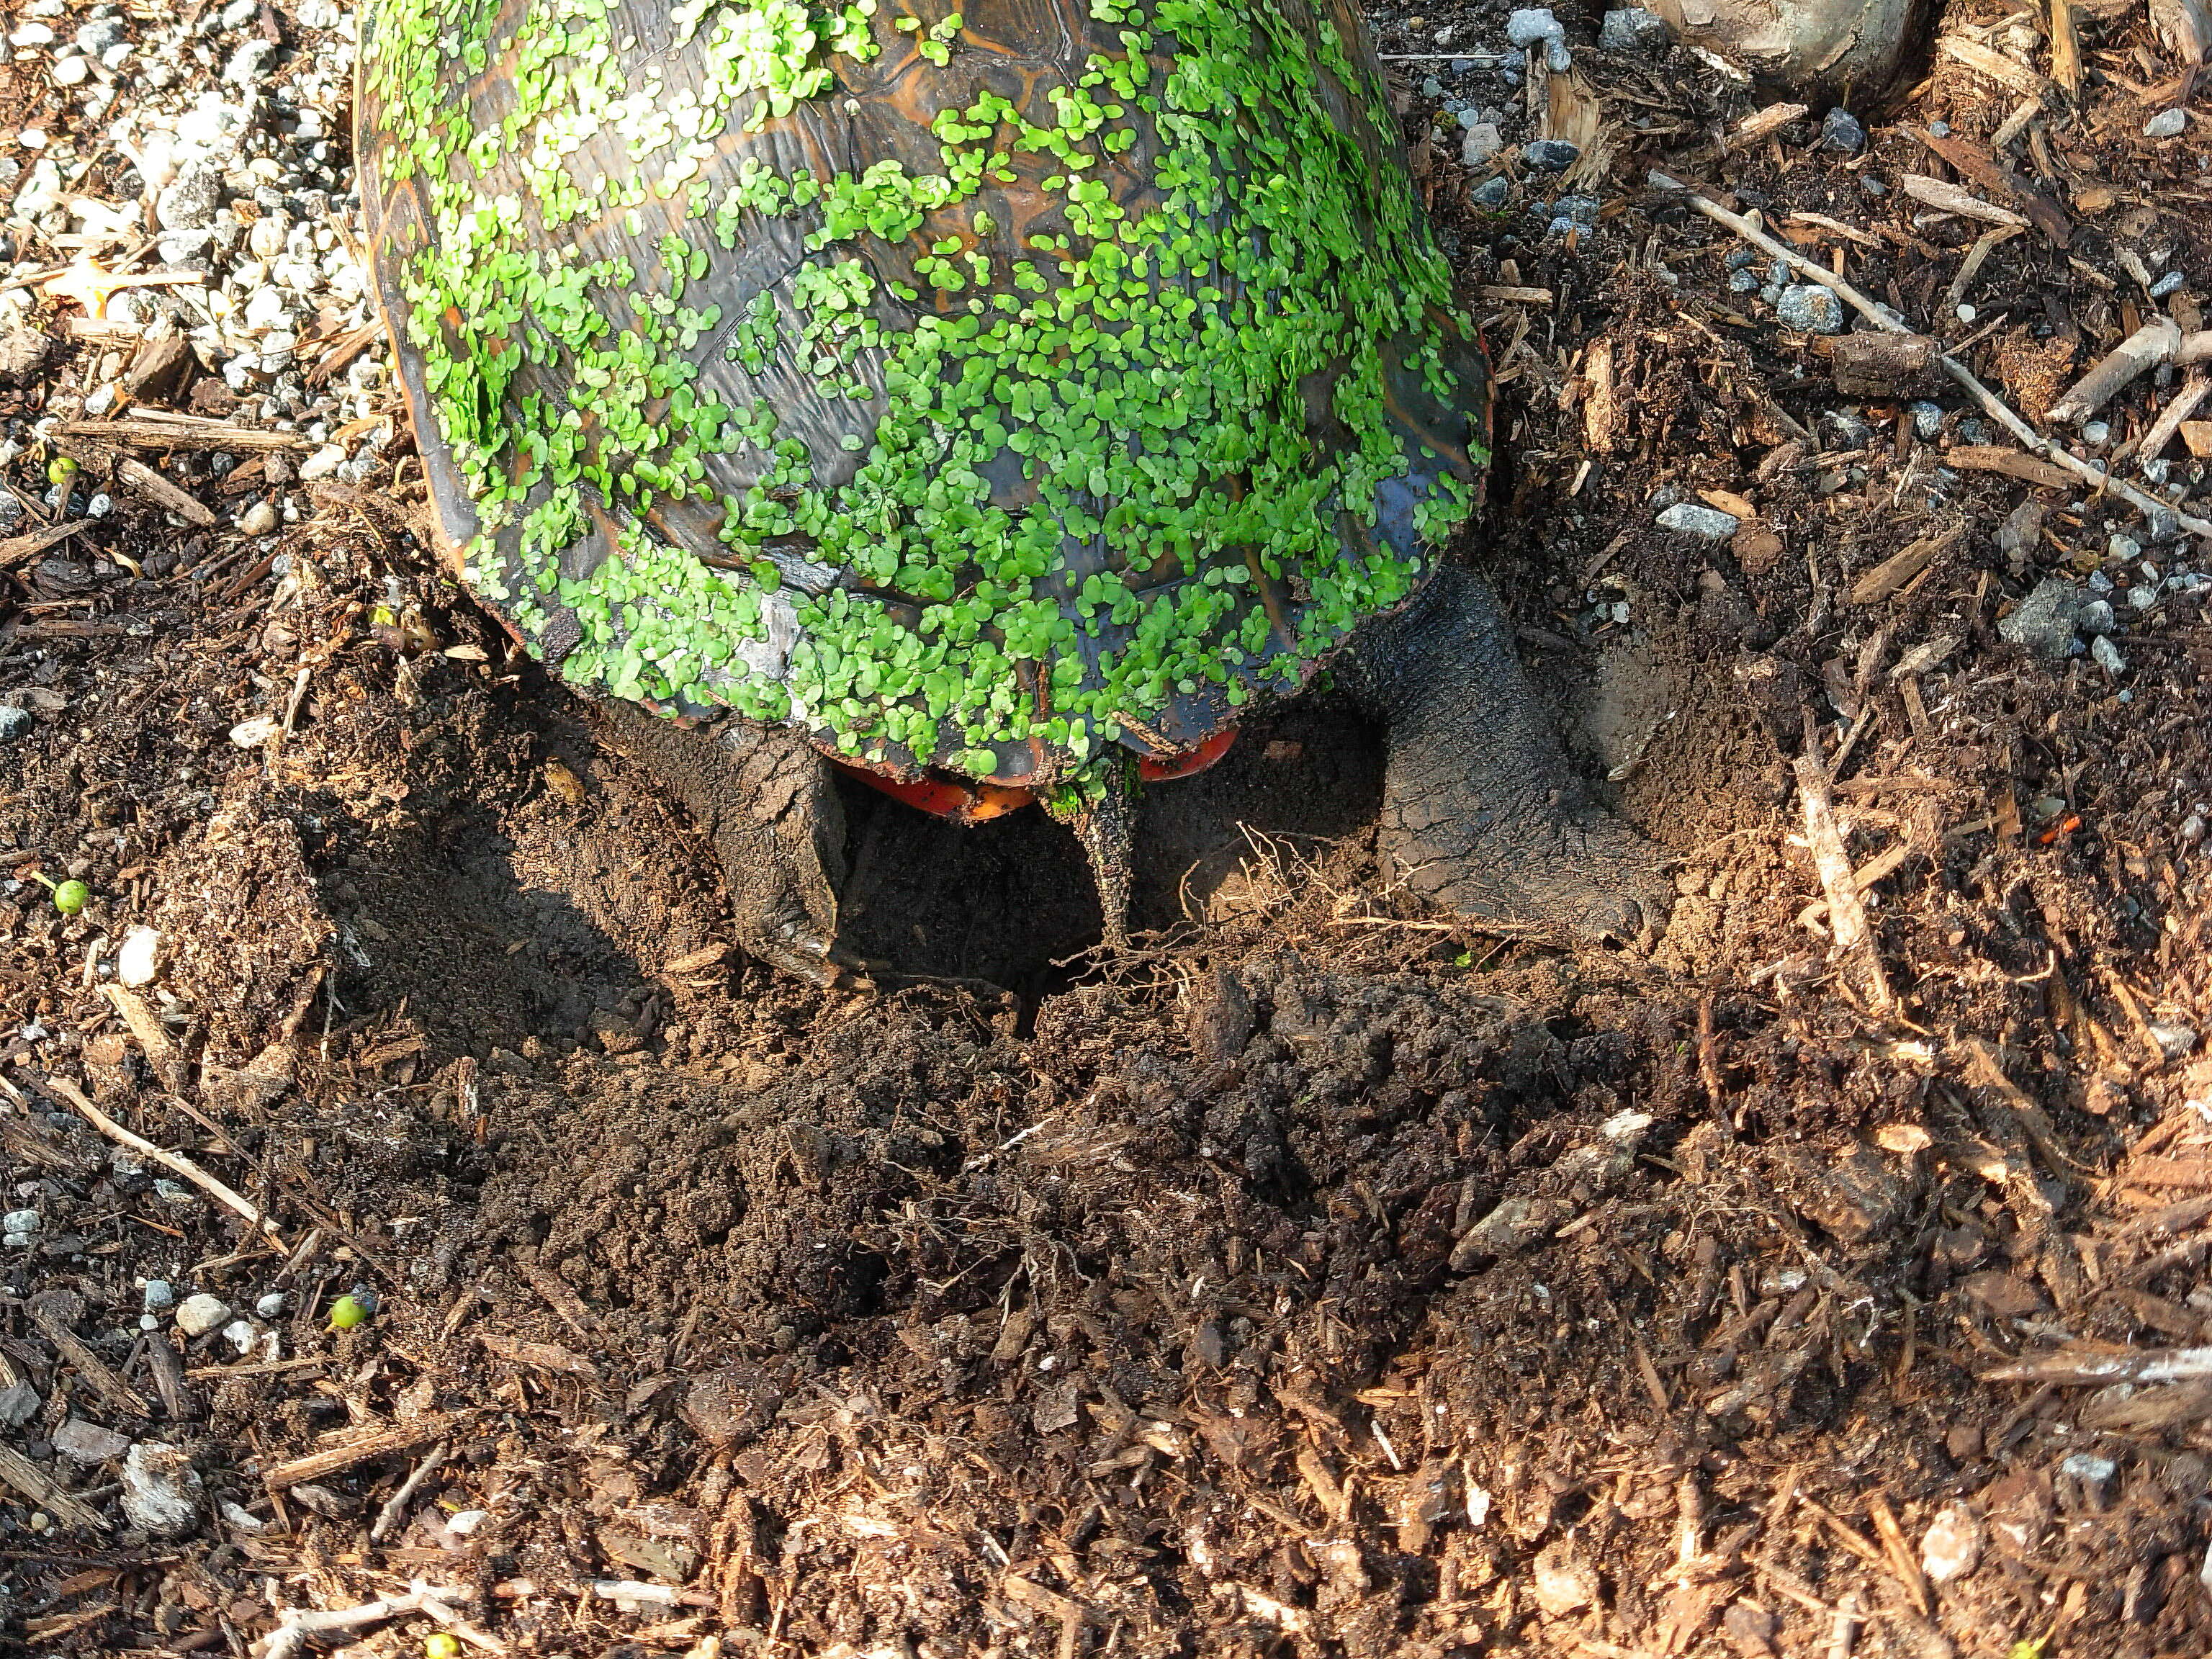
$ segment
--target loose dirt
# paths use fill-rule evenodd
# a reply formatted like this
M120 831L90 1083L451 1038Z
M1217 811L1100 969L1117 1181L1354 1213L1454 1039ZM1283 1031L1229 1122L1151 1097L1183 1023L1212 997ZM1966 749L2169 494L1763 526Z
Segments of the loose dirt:
M893 970L867 995L796 989L732 952L712 859L694 831L428 562L412 462L301 492L309 511L271 546L126 506L64 549L7 561L0 697L33 723L0 751L0 1113L11 1207L39 1212L0 1260L0 1549L9 1638L39 1654L256 1653L289 1614L430 1590L435 1601L313 1638L367 1655L413 1654L443 1622L491 1653L736 1655L2197 1655L2211 1645L2212 1379L2077 1380L2206 1340L2212 1211L2203 834L2207 548L2154 541L2124 507L1946 460L1999 441L1955 398L1925 436L1907 399L1838 394L1824 346L1729 284L1736 240L1649 180L1652 167L1727 192L2023 398L2054 361L2063 385L2149 314L2159 275L2212 277L2204 141L2140 138L2148 115L2198 94L2137 11L2077 9L2089 69L2078 104L2055 92L2017 163L2065 207L2070 240L2015 234L1942 311L1984 222L1926 215L1896 181L1948 172L1917 132L1985 145L2021 95L1942 57L1853 155L1817 146L1818 113L1750 143L1727 136L1765 101L1681 53L1600 53L1595 15L1565 8L1578 66L1547 108L1583 154L1564 179L1511 163L1504 205L1482 206L1447 96L1530 137L1520 88L1483 64L1403 64L1417 169L1487 330L1507 404L1476 562L1508 597L1530 660L1595 775L1678 862L1676 912L1653 953L1569 956L1437 925L1383 887L1364 836L1377 785L1372 736L1325 696L1256 723L1221 769L1152 798L1139 949L1104 957L1073 845L1034 815L963 833L854 795L854 931ZM1832 955L1791 763L1811 744L1826 767L1894 1008L1880 1008ZM2048 574L2110 585L2125 670L2027 656L1997 625ZM1497 12L1379 13L1387 52L1498 51ZM81 404L93 349L78 342L0 405L15 426ZM2037 26L1966 4L1942 27L2045 72ZM87 1119L81 1101L241 1194L265 1230ZM1657 529L1664 495L1742 512L1732 542ZM2137 438L2173 392L2169 374L2108 410L2108 453ZM125 988L116 958L134 926L159 930L158 973ZM0 65L8 125L65 118ZM162 1460L187 1517L157 1525L139 1493ZM164 1293L228 1304L188 1340ZM59 916L37 877L90 884L83 915ZM45 488L35 448L7 474L26 501ZM220 504L216 480L179 455L169 476ZM342 1332L328 1315L349 1292L377 1311Z

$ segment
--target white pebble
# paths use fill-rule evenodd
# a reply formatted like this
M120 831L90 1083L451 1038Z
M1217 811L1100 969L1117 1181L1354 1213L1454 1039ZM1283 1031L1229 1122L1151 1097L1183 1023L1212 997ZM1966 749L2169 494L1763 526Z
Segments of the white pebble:
M1972 1513L1963 1505L1954 1504L1942 1510L1930 1524L1923 1540L1922 1566L1929 1579L1937 1584L1948 1583L1971 1573L1978 1562L1982 1549L1982 1527Z
M1741 526L1736 516L1716 508L1682 501L1668 507L1657 515L1656 523L1662 528L1717 541L1731 538Z
M27 1208L10 1211L0 1217L0 1231L13 1234L32 1234L40 1231L43 1224L42 1217L38 1210Z
M283 1312L287 1298L283 1291L267 1293L258 1299L255 1307L256 1316L265 1320L276 1319Z
M150 982L156 975L161 937L157 929L137 925L127 931L117 959L117 975L123 986L136 988Z
M231 1319L233 1311L228 1304L215 1296L205 1293L198 1293L187 1297L178 1306L175 1316L176 1326L189 1338L195 1338L218 1328Z

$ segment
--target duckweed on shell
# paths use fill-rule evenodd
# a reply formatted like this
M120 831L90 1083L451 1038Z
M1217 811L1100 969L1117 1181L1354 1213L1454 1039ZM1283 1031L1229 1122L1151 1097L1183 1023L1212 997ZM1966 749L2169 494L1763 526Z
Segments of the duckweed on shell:
M978 775L1087 787L1119 743L1147 753L1197 743L1258 695L1291 690L1363 618L1403 601L1472 506L1488 394L1484 368L1413 198L1371 52L1342 0L369 0L359 104L380 295L395 327L442 521L478 594L574 684L687 713L719 706L803 726L836 752L896 772L933 763Z

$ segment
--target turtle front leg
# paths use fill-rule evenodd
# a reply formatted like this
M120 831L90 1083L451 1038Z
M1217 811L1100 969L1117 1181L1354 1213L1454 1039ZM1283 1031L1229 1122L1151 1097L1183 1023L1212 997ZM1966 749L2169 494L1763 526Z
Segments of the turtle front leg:
M836 948L839 889L843 880L844 818L829 763L795 732L731 717L708 726L681 726L626 704L604 708L614 743L665 786L711 842L725 874L739 945L755 957L808 982L830 986L857 964Z
M1610 939L1642 945L1654 939L1671 902L1656 848L1586 798L1542 715L1490 592L1468 573L1447 566L1405 610L1370 623L1353 638L1346 676L1356 696L1389 730L1380 843L1387 872L1439 906L1479 925L1594 943Z

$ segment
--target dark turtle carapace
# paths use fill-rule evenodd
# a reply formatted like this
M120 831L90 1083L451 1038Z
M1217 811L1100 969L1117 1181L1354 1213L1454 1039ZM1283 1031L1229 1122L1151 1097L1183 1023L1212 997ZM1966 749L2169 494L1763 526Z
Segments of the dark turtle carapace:
M1468 917L1588 934L1639 934L1656 915L1648 850L1577 794L1484 590L1440 556L1472 508L1487 433L1489 376L1419 210L1365 33L1345 0L368 0L362 38L358 149L380 300L392 326L445 549L479 600L574 687L681 719L624 722L716 842L748 948L811 978L833 975L841 830L827 757L971 820L1033 797L1077 827L1099 873L1109 937L1120 933L1132 783L1202 762L1255 702L1295 692L1328 659L1389 731L1383 851L1412 886Z

